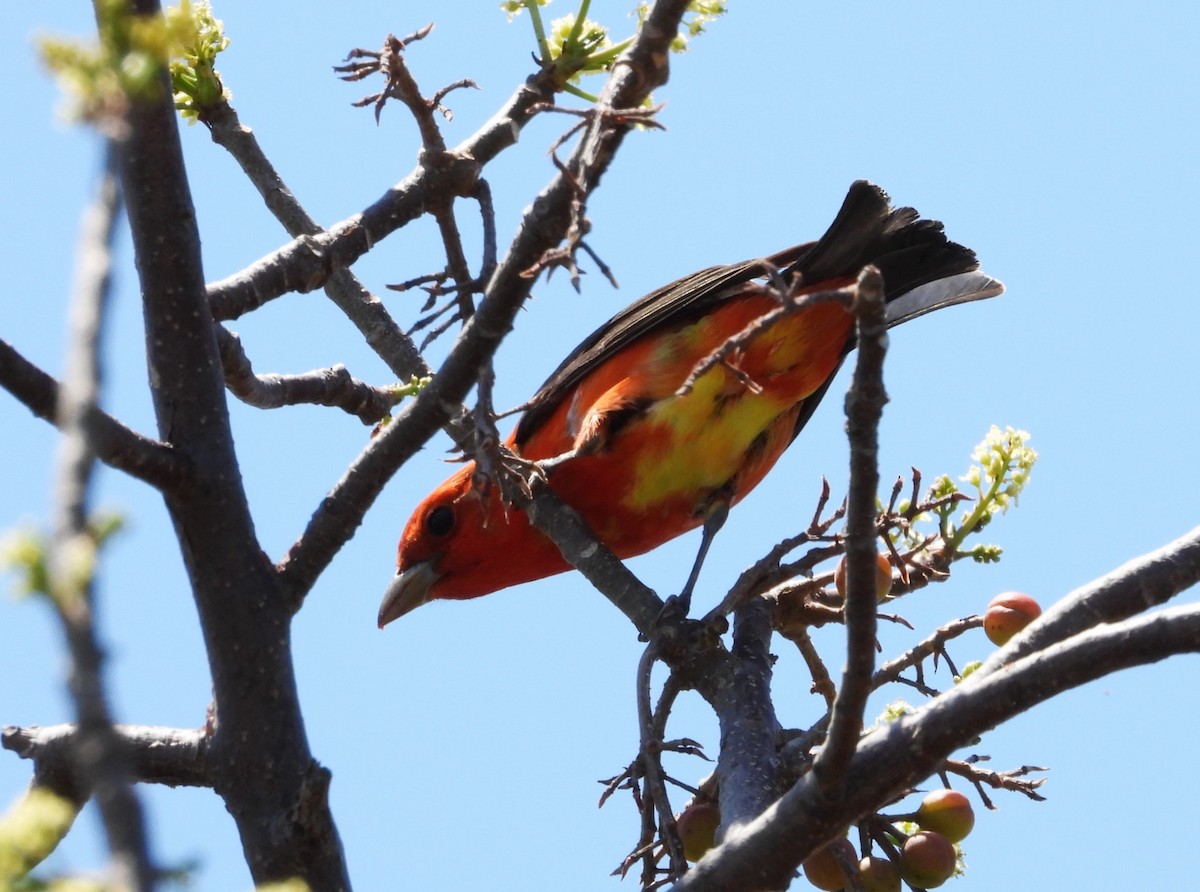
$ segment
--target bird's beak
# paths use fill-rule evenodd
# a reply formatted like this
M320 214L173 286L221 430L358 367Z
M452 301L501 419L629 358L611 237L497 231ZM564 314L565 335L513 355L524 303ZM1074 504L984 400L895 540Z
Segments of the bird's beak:
M378 625L380 629L389 623L425 603L429 598L430 590L440 576L433 566L433 560L418 562L398 573L389 584L382 601L378 616Z

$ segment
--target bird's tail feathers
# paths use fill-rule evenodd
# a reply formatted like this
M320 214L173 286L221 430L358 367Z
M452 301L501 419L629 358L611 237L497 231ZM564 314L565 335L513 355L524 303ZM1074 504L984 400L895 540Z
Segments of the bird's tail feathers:
M996 296L1004 292L1004 284L979 270L976 270L935 280L913 288L889 301L887 305L887 323L889 327L897 325L938 309L957 304Z
M807 247L788 272L802 276L804 281L815 282L858 274L868 263L880 269L889 306L888 321L893 325L945 306L997 295L1003 291L1003 284L979 272L975 252L946 238L942 223L920 218L917 211L911 207L893 208L885 190L862 179L853 183L833 223L821 238Z

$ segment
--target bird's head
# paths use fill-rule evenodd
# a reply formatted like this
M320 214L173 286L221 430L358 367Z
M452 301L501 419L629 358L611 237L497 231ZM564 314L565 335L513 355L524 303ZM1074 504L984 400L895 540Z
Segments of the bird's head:
M495 485L482 492L473 483L474 466L471 462L444 482L419 504L405 526L398 546L397 573L389 585L379 609L378 622L380 628L428 601L440 599L469 599L569 569L553 544L530 526L525 515L520 509L503 507Z

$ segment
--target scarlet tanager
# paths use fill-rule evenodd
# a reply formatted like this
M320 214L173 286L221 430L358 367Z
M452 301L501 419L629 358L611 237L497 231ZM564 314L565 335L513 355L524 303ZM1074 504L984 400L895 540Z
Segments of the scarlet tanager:
M614 316L574 350L535 394L506 446L533 462L566 455L546 472L550 488L579 513L601 541L621 559L640 554L704 523L714 512L735 504L759 483L809 419L855 340L853 315L841 302L817 302L766 327L740 349L703 373L685 394L679 390L700 361L780 303L754 284L765 276L762 260L707 268L656 290ZM868 263L883 273L889 327L939 308L1002 293L1003 285L980 271L974 252L947 239L939 222L920 219L912 208L892 209L885 191L861 180L853 184L833 224L821 238L767 257L785 284L804 293L850 286ZM405 527L398 547L398 569L377 616L381 627L429 600L472 598L571 569L553 543L530 525L523 511L505 509L495 486L482 492L472 485L473 464L467 464L422 500Z

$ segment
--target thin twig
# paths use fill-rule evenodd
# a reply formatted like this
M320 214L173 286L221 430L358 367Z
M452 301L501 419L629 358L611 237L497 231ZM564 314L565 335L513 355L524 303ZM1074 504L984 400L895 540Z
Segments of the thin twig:
M478 86L472 81L464 78L440 90L429 100L424 97L405 60L404 49L410 44L426 37L433 28L431 24L402 39L388 35L382 50L377 52L354 50L349 58L369 60L339 67L334 70L348 73L345 79L354 80L361 79L376 69L385 75L386 85L382 92L354 104L363 105L374 102L377 122L387 98L397 98L407 107L418 125L423 147L424 163L437 165L448 152L435 113L440 112L447 120L453 115L441 105L441 100L454 89ZM473 314L472 293L480 288L479 281L471 277L454 213L455 192L446 194L429 203L428 209L438 223L447 257L447 271L456 283L455 295L459 308L455 318L465 320ZM478 187L472 192L478 196Z
M479 280L485 289L495 271L497 263L497 235L494 205L490 186L486 179L481 176L477 180L471 197L475 199L479 206L482 228L483 252Z
M343 364L298 375L255 375L251 362L241 346L240 337L219 324L214 324L227 386L234 395L247 404L262 409L272 409L288 405L311 404L335 407L357 417L366 425L372 425L387 417L399 398L392 389L374 387L352 377Z
M938 628L928 637L900 656L886 663L877 670L872 680L872 688L877 689L890 682L898 680L903 671L919 664L924 660L943 651L947 641L958 637L971 629L978 628L982 625L982 618L977 615L949 622Z
M875 543L875 505L878 488L878 425L887 396L883 386L882 370L886 346L885 301L881 276L873 266L861 272L856 287L856 301L858 353L853 381L846 402L851 469L846 526L847 589L844 610L847 633L847 663L833 708L826 743L814 761L813 774L827 796L838 798L863 727L863 715L874 669L876 640Z
M383 90L352 103L358 108L373 104L377 123L387 99L397 99L407 106L417 123L425 150L436 154L444 152L446 147L433 112L439 111L448 119L453 116L439 104L450 91L463 87L478 87L469 78L457 81L441 90L431 99L424 98L404 59L404 49L410 44L426 37L435 26L431 23L406 37L399 39L389 33L382 49L378 51L355 49L347 56L347 65L335 66L334 70L343 74L342 80L353 81L360 80L376 72L383 74L386 82Z
M980 768L971 760L947 760L944 764L944 770L969 780L976 788L988 809L995 808L981 788L985 784L995 789L1018 792L1035 801L1044 801L1045 797L1036 791L1047 781L1045 777L1030 779L1024 776L1036 772L1047 772L1046 768L1026 765L1019 768L998 772Z
M806 543L824 538L830 528L844 513L844 504L827 518L821 516L827 504L830 492L828 481L823 478L821 492L808 530L783 540L772 547L770 551L742 573L717 606L705 616L705 623L719 615L727 615L751 597L803 573L830 557L842 552L840 544L831 548L810 550L803 559L782 568L780 563L787 554Z
M454 293L458 303L458 318L464 320L470 317L474 311L472 296L475 291L481 290L480 281L470 275L470 271L462 244L461 236L451 201L443 206L435 206L432 211L439 228L447 258L447 269L456 283Z
M564 244L546 251L536 262L523 272L524 277L535 278L543 269L551 272L558 267L567 268L573 288L579 292L581 272L576 261L577 251L581 248L597 262L602 272L615 287L617 282L611 271L582 240L591 228L586 216L586 203L590 191L588 170L580 164L588 159L580 150L592 141L597 133L618 128L627 128L636 123L646 126L661 126L653 119L662 107L648 108L637 106L619 108L605 103L603 96L594 107L582 110L551 107L547 109L580 116L581 120L558 138L549 151L551 161L571 188L570 219ZM584 134L570 161L564 163L556 152L578 133Z
M651 813L656 814L661 837L669 854L671 876L676 879L687 869L666 788L661 760L662 737L656 735L655 715L650 702L651 673L657 660L658 642L652 641L645 649L639 661L636 675L637 685L636 699L638 711L640 738L639 756L644 783L643 826L653 819ZM649 885L655 874L655 862L647 854L643 869L643 886Z
M830 675L806 630L801 627L787 636L795 643L805 661L813 681L812 691L822 696L825 700L828 708L832 710L836 696L836 687L831 679Z
M849 308L855 298L855 290L851 288L802 293L797 295L777 293L775 289L762 287L762 293L775 295L782 301L780 306L756 318L735 335L729 338L696 364L676 392L677 396L685 396L690 393L697 380L719 363L732 370L736 368L730 361L730 357L742 352L752 340L767 331L783 319L801 312L821 303L841 303ZM763 259L764 274L773 278L774 267Z

